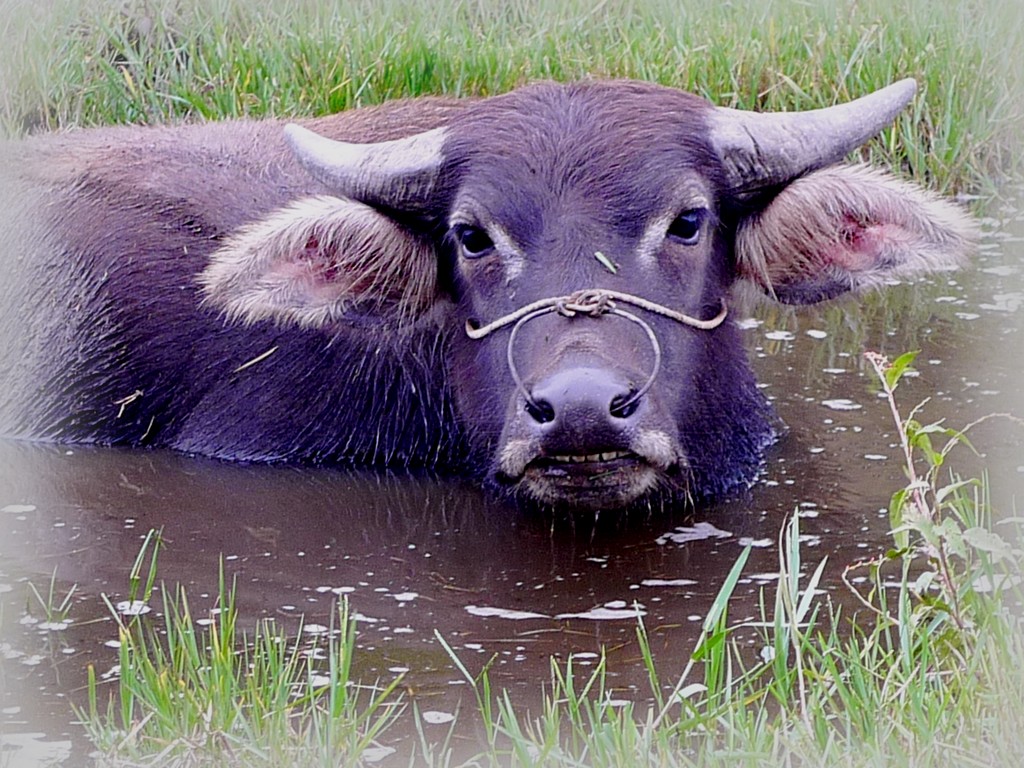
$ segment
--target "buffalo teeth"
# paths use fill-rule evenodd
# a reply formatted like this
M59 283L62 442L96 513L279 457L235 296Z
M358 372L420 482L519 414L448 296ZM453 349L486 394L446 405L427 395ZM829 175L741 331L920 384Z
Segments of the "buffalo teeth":
M630 452L620 451L586 454L581 454L559 455L551 456L550 459L556 462L563 463L593 463L606 462L631 456Z

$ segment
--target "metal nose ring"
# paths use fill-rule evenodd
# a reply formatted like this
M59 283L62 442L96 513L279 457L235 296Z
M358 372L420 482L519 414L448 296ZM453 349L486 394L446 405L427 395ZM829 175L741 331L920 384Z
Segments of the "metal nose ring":
M605 304L597 311L589 311L577 305L561 306L549 306L529 313L519 318L512 328L507 344L507 364L517 390L523 397L529 406L537 410L542 410L524 384L516 366L514 354L514 341L521 327L531 320L546 314L557 312L567 317L574 317L581 311L585 311L588 315L596 317L605 314L613 314L627 319L639 325L645 332L654 351L654 361L651 371L644 384L623 402L616 405L616 410L625 411L638 402L652 387L655 379L660 371L662 354L659 342L653 328L644 320L630 312Z

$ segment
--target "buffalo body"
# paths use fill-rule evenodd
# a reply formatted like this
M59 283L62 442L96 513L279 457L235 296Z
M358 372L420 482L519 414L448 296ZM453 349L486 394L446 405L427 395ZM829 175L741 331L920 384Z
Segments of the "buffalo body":
M719 109L690 94L633 81L535 85L481 100L416 99L338 114L287 128L277 121L92 129L10 143L3 148L0 229L4 282L0 292L0 429L10 436L53 441L163 447L233 460L428 466L471 472L531 503L594 509L623 507L655 497L712 496L751 481L776 433L772 415L752 376L729 309L736 284L744 281L775 300L803 305L960 262L972 247L973 227L954 206L881 173L836 162L887 124L914 94L906 81L847 105L810 113L766 115Z

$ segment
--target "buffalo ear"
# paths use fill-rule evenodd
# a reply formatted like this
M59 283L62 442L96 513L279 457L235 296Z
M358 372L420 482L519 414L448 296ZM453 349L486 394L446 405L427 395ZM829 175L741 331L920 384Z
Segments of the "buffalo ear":
M772 297L787 304L809 304L835 297L848 291L875 288L899 278L960 266L973 249L979 232L972 220L955 205L890 175L862 166L835 166L810 173L789 183L766 207L743 220L737 230L736 253L738 274Z
M321 196L303 199L239 230L214 254L198 279L205 295L204 304L221 310L230 320L251 323L268 319L284 324L318 328L356 314L376 314L387 320L408 321L422 314L436 302L437 256L429 243L371 207L349 199Z

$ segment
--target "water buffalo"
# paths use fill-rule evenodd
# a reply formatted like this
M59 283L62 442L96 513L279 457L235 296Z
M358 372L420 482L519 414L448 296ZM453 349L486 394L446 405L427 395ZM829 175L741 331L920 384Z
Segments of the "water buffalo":
M752 481L775 434L773 415L755 384L730 309L734 284L746 282L781 303L808 304L962 261L975 240L972 224L954 205L873 169L837 163L891 122L912 98L916 87L908 79L848 103L810 112L756 113L726 109L673 89L628 80L535 85L483 100L417 99L287 125L273 120L84 130L14 142L3 148L0 430L11 436L52 441L162 447L232 460L441 467L473 474L529 503L586 509L622 508L654 498L709 497Z

